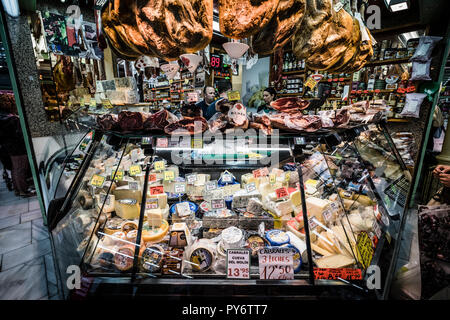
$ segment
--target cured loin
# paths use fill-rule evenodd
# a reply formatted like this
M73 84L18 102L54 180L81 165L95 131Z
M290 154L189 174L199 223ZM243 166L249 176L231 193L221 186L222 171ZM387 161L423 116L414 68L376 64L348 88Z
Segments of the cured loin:
M125 111L121 111L118 115L118 120L120 128L123 132L142 130L144 121L147 119L148 115L138 112Z
M170 124L165 127L164 130L166 134L177 135L189 135L200 134L208 129L208 124L204 117L194 117L192 118L185 118L176 122Z
M274 15L278 6L279 0L219 0L219 16L220 32L227 37L237 39L243 39L255 34L268 24Z
M147 118L143 124L143 128L144 130L155 131L164 131L164 128L171 123L178 121L178 118L174 115L166 110L167 109L163 109L151 115Z
M278 6L276 12L268 24L252 37L252 47L255 52L259 54L271 54L279 48L283 48L292 37L296 28L300 24L305 12L305 0L279 0Z
M97 123L102 130L116 130L119 128L118 123L118 116L114 114L105 114L97 117L96 122L97 120Z
M306 59L313 54L320 50L328 35L331 25L330 20L332 17L332 0L306 0L306 12L293 37L292 46L293 52L299 60Z
M312 132L316 131L321 128L322 128L322 121L320 116L317 116L313 115L311 116L291 116L286 118L285 121L286 124L289 128L294 129L300 131Z
M270 104L272 107L280 112L289 113L297 113L301 110L306 109L309 105L309 101L304 100L297 97L289 97L287 98L280 98L276 100L271 102Z

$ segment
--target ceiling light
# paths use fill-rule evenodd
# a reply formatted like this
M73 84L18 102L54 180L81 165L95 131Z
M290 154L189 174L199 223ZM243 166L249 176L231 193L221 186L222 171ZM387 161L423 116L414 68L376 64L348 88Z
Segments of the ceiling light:
M392 12L396 12L404 10L409 9L409 0L385 0L386 5L389 9Z

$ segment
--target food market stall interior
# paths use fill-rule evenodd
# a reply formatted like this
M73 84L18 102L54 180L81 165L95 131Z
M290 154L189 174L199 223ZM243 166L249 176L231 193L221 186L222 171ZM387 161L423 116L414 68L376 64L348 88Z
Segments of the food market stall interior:
M79 265L92 286L89 295L124 294L129 286L137 286L140 296L157 292L167 294L206 293L220 285L222 294L264 296L281 289L285 296L316 295L333 292L338 295L347 290L356 296L369 296L374 293L367 290L368 266L378 266L382 273L382 289L374 291L379 296L383 295L385 275L395 258L392 254L393 246L400 236L399 219L404 213L405 198L409 188L407 171L382 123L366 125L355 124L298 135L289 132L268 136L254 132L222 139L213 135L198 138L188 135L144 134L140 132L127 133L94 129L92 139L67 194L62 197L56 210L48 213L61 279L65 284L67 265ZM261 263L258 259L257 249L284 247L294 249L294 268L291 279L265 283L260 281ZM248 280L230 279L226 267L227 249L247 248L251 254ZM279 159L271 164L272 157Z

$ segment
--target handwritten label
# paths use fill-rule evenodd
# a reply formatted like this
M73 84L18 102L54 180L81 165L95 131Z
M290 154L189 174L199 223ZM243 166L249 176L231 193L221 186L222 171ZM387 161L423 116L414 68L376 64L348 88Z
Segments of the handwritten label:
M188 92L187 95L187 102L190 103L194 103L198 101L199 100L199 96L197 92Z
M129 170L127 171L129 171L129 175L131 176L135 176L142 173L141 168L141 166L139 165L132 165L134 166L130 166Z
M195 174L190 174L185 176L188 184L194 184L197 180L197 175Z
M328 280L336 280L340 279L349 280L362 280L362 273L361 269L341 268L315 268L313 269L315 279Z
M358 259L365 269L366 268L371 264L369 263L371 263L374 251L372 246L372 242L367 232L361 232L358 236L357 241L357 245L358 251L357 253Z
M157 179L157 177L155 173L151 173L150 175L149 173L148 181L151 182L155 182Z
M146 203L146 209L157 209L158 207L158 199L156 198L147 198Z
M164 161L156 161L154 164L154 169L157 171L163 171L165 169L165 165Z
M173 181L175 178L175 173L172 171L164 171L164 180L167 181Z
M309 87L310 89L314 89L318 82L313 79L312 77L308 77L308 78L304 84L305 87Z
M247 193L250 193L256 190L256 186L255 183L250 183L245 185L245 190L246 188Z
M103 185L106 179L104 176L98 175L96 175L96 174L92 176L90 183L92 186L99 187L101 188Z
M175 193L185 193L186 191L186 184L184 183L177 183L174 185L174 189Z
M223 199L212 199L211 202L211 208L214 209L219 209L226 208L225 200Z
M206 182L206 183L205 187L206 191L211 191L217 189L217 181L215 180L211 181Z
M157 142L156 147L161 148L167 148L168 146L168 138L157 138Z
M293 258L295 252L294 249L288 248L284 248L275 247L271 248L264 248L259 250L258 253L259 267L260 279L265 280L271 279L278 280L290 280L294 279Z
M122 181L124 177L124 171L120 169L121 170L117 170L115 176L115 181Z
M232 279L250 279L250 251L246 249L227 249L227 278Z
M290 178L290 172L288 171L289 172L285 172L285 182L289 182Z
M128 184L129 189L132 190L138 190L139 188L139 182L137 181L129 181Z
M226 183L231 182L232 182L232 175L229 173L225 172L222 176L221 178L222 182Z
M151 195L155 195L164 193L164 189L163 186L152 186L154 187L150 187L150 193Z
M274 174L270 174L269 177L269 181L271 185L275 184L276 182L276 175Z
M234 101L241 100L240 93L238 90L234 90L236 91L231 91L227 93L228 99L230 101Z
M313 217L308 220L309 224L309 228L312 230L314 230L318 225L315 218Z
M284 198L288 196L289 195L287 189L284 187L280 188L275 190L277 198L278 199Z
M203 139L199 138L193 138L191 141L191 148L194 149L202 149L203 147Z
M113 106L110 101L109 99L101 99L103 107L109 109L113 108Z

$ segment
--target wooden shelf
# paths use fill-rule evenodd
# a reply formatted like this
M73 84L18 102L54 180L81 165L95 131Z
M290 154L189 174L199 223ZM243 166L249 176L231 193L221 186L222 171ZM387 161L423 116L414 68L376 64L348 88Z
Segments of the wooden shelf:
M410 63L409 59L411 58L409 57L405 58L397 59L392 59L375 61L371 61L367 63L364 67L368 67L385 65L392 64L397 64Z
M301 74L305 74L305 70L296 70L294 71L282 72L283 75L290 75Z
M400 118L388 118L387 120L388 122L401 123L405 123L409 122L409 120Z

